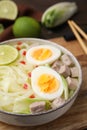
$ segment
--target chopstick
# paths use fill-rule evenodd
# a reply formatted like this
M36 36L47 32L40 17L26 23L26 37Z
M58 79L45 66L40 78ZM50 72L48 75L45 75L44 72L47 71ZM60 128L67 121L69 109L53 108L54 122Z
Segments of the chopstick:
M69 20L68 23L71 29L79 42L80 46L81 46L85 53L86 55L87 53L87 47L79 34L81 34L83 37L84 38L87 40L87 35L75 22L71 20Z
M73 25L82 36L87 40L87 35L77 24L73 21L71 21Z

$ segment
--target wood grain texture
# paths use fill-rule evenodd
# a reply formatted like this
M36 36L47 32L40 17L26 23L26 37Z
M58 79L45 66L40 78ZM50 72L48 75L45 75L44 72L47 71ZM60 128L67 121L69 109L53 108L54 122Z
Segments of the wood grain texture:
M64 46L66 48L70 51L76 56L84 55L84 52L81 47L77 41L78 40L69 41L65 41L63 37L59 37L61 38L55 38L50 40L54 42L55 42L60 45Z
M84 53L79 45L77 41L73 41L68 43L62 38L54 38L56 39L51 39L51 41L53 41L67 48L68 49L76 56L80 63L82 67L83 76L83 80L81 88L78 96L75 102L68 112L59 118L47 124L39 126L31 127L20 127L8 125L4 123L1 123L0 121L0 130L84 130L82 129L87 128L87 55L84 55Z

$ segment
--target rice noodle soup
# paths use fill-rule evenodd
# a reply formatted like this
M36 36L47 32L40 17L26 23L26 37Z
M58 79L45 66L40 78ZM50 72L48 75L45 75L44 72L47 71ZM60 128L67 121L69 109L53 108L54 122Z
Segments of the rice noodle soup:
M42 113L48 111L52 109L55 109L61 106L68 100L72 97L76 90L78 86L79 82L79 70L78 68L72 59L71 55L67 54L61 50L61 49L54 45L45 43L44 40L41 43L37 41L29 40L31 41L25 40L16 41L13 41L15 42L10 41L6 44L4 44L0 45L0 97L0 110L1 110L13 113L26 114L31 114Z

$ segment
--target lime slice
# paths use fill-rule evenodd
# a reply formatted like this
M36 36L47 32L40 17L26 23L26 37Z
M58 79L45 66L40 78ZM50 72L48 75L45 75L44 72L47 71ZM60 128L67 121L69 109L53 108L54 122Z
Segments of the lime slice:
M9 45L0 45L0 65L5 65L10 63L14 61L14 59L15 61L18 56L18 52L17 49Z
M10 0L3 0L1 1L0 2L0 18L3 18L13 20L17 17L18 11L17 5L15 4L16 3Z

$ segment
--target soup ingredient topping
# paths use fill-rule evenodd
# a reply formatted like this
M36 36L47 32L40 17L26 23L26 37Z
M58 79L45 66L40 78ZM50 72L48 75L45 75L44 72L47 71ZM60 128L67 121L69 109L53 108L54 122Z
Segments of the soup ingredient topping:
M70 68L68 66L64 65L62 65L59 70L58 72L65 77L69 76L70 74Z
M65 103L65 100L61 98L57 98L54 100L53 101L51 105L53 109L57 108Z
M35 95L33 94L28 97L30 98L35 98Z
M71 70L71 76L74 77L78 77L79 76L79 72L78 67L72 67Z
M53 47L54 46L48 45L38 45L40 46L36 46L29 49L26 55L26 58L28 62L34 65L41 65L49 63L51 63L60 57L61 53L62 52L58 49Z
M0 45L0 65L5 65L10 63L14 61L14 59L15 61L18 56L18 52L17 49L9 45Z
M69 77L67 77L67 80L66 78L69 88L70 89L75 90L77 87L78 83L78 79Z
M35 102L31 104L30 105L30 109L32 113L44 112L45 110L45 106L46 102L45 101L41 101L39 102Z
M42 98L52 100L56 98L56 97L60 97L61 96L63 92L64 86L62 82L62 78L61 77L57 72L50 68L48 67L40 66L36 68L32 71L31 81L32 87L32 88L35 93Z
M36 99L38 98L27 98L24 97L16 99L14 104L13 111L13 112L20 113L24 113L28 114L31 113L35 113L42 112L44 109L47 110L51 108L51 104L50 101L41 99L40 98Z
M64 87L64 91L63 96L64 94L64 98L66 101L69 97L69 93L68 84L66 80L63 76L61 76Z
M66 54L65 54L61 56L61 60L65 65L70 66L74 63L72 62L71 58Z

